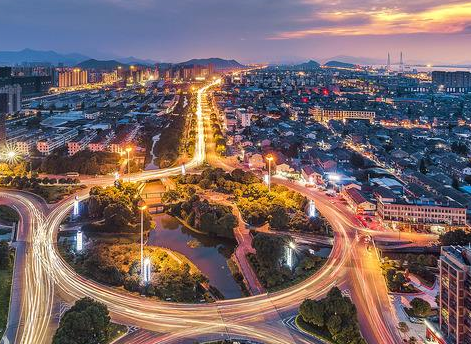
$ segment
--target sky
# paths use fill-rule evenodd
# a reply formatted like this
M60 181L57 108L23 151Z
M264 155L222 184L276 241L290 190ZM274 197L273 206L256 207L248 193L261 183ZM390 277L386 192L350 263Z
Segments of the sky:
M342 55L380 59L386 61L387 53L391 53L392 62L397 62L401 50L407 63L471 63L471 1L406 0L162 0L0 0L0 50L20 50L26 48L41 50L53 50L63 53L75 52L98 58L132 56L160 61L177 62L196 57L211 57L234 58L242 62L292 62L312 59L323 60Z

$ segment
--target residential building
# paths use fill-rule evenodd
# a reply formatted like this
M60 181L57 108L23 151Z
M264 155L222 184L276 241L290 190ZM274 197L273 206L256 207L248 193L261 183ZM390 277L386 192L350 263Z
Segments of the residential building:
M428 340L443 344L471 344L471 248L459 246L441 247L440 265L439 263L440 275L439 303L439 323L437 328L431 323L427 322L427 330L426 335Z
M78 135L77 129L62 129L64 130L59 130L41 140L38 140L36 147L39 152L44 155L48 155L54 150L63 146L71 139Z
M316 121L321 122L327 122L331 120L343 121L350 119L363 120L367 120L371 122L375 119L375 111L366 111L346 110L330 109L326 109L316 106L309 109L309 114L313 116Z
M19 85L15 84L16 85L8 85L0 88L0 113L12 114L21 111L21 94L22 90Z
M361 191L361 187L355 184L351 184L345 187L344 187L341 193L342 196L350 207L353 209L356 214L374 215L376 208L376 204L366 198L366 197Z
M83 133L74 138L74 139L67 142L68 152L69 156L71 156L82 150L86 149L88 145L92 140L94 138L97 136L97 132L95 130L91 130Z
M88 83L88 73L86 70L82 70L77 68L71 70L69 69L64 69L58 72L58 87L70 87L75 86L84 85Z
M408 229L430 230L436 232L442 232L452 228L466 228L466 209L455 202L441 203L431 200L423 201L419 199L410 200L405 198L399 198L392 202L389 202L384 199L380 198L377 204L377 212L383 223L388 226L395 228L396 227Z

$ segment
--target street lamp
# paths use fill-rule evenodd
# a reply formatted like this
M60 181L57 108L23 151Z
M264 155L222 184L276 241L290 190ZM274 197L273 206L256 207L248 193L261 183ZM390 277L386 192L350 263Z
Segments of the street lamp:
M291 241L285 249L285 253L286 257L285 256L287 266L291 269L293 268L294 262L293 255L296 248L296 244L292 241Z
M271 190L271 163L273 160L274 159L273 156L270 155L266 157L266 159L268 162L268 183L269 193Z
M144 224L144 211L147 207L147 206L143 200L141 200L138 205L138 207L141 212L141 237L140 256L140 263L141 271L142 281L145 281L144 268L144 241L144 228L143 230Z
M127 147L125 150L127 154L127 166L128 178L129 183L130 181L130 152L132 151L132 147Z

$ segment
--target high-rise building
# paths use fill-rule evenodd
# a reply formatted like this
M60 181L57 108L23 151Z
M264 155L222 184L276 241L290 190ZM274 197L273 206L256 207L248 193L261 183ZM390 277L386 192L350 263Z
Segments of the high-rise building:
M461 71L450 72L442 71L432 71L432 82L441 88L446 91L453 92L467 92L471 90L471 72Z
M30 75L18 74L12 73L12 67L0 67L0 88L7 86L19 85L21 88L21 92L23 96L30 96L41 95L47 92L52 85L52 75Z
M68 69L60 70L58 73L58 87L70 87L82 85L86 85L88 82L88 73L86 70L82 70L77 68L71 69L73 70Z
M21 110L21 96L22 88L18 85L8 85L0 88L0 95L2 95L0 99L0 113L12 114Z
M427 323L427 338L435 341L441 344L471 344L471 247L453 246L449 246L441 248L440 267L439 314L439 328L435 328L433 324Z
M0 147L4 145L6 141L6 114L0 112ZM1 94L0 95L0 105L1 107L2 100L2 96L5 96Z

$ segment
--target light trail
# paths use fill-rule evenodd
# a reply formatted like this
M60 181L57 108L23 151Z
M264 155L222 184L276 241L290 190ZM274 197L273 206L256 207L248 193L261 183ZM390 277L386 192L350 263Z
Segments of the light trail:
M356 260L354 251L358 245L353 244L353 234L357 229L357 225L343 212L324 198L316 198L316 204L319 210L333 226L335 233L334 244L330 255L322 269L301 283L278 292L239 299L219 301L211 304L181 304L158 301L126 293L90 280L76 273L58 252L56 241L59 227L64 218L69 214L72 207L72 198L61 202L45 217L33 196L9 191L6 196L26 207L30 219L31 253L27 254L27 261L25 269L28 286L24 294L24 306L25 324L19 342L23 344L42 344L48 342L47 335L54 299L54 292L58 293L64 300L71 303L80 297L88 296L107 305L114 320L153 331L168 334L158 343L176 343L183 338L228 333L275 344L293 343L293 336L287 328L279 322L280 312L295 312L300 303L307 298L318 298L323 296L334 286L345 282L351 259ZM203 108L203 98L207 90L221 82L217 81L198 90L197 95L197 120L198 138L193 159L185 164L185 168L196 168L206 160L205 112ZM171 168L144 172L131 175L131 181L140 181L177 175L181 173L181 165ZM376 333L380 331L390 332L380 315L375 314L366 318ZM359 307L369 307L371 303L377 302L371 293L369 283L360 287L366 290L367 303ZM94 180L88 184L108 185L114 183L114 177ZM384 338L381 343L394 344L389 335L376 335L376 338ZM80 199L88 198L87 194L81 194ZM302 187L299 191L306 195L306 190ZM318 195L307 193L310 198ZM364 276L356 275L361 280Z

